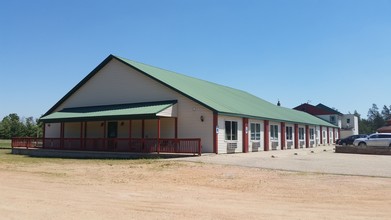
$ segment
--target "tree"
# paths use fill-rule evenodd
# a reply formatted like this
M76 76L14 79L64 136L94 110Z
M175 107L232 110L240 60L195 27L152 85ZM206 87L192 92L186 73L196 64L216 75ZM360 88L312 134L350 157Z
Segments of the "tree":
M9 139L13 137L21 136L23 133L23 125L20 121L20 120L19 116L15 113L12 113L7 116L4 117L0 124L0 138L3 139Z
M383 107L383 109L381 113L383 117L383 118L386 122L387 120L391 119L391 104L389 109L385 104Z
M40 123L38 119L34 119L33 117L22 118L22 120L16 113L12 113L5 117L3 119L0 123L0 139L10 139L13 137L42 137L42 123Z
M368 121L371 122L370 125L372 132L374 132L379 128L385 125L385 121L376 104L374 104L373 103L372 108L369 109L368 114Z

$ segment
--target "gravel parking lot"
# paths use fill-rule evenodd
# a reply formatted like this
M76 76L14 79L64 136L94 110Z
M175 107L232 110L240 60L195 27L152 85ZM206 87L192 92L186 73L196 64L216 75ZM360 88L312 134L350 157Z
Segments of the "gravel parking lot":
M334 153L334 146L321 146L321 147L302 149L286 150L262 152L257 152L233 154L224 154L220 155L210 154L205 154L201 157L181 158L177 158L172 160L181 160L199 162L218 164L232 165L282 170L306 172L352 175L387 177L391 177L391 156L383 155L370 155L352 154Z

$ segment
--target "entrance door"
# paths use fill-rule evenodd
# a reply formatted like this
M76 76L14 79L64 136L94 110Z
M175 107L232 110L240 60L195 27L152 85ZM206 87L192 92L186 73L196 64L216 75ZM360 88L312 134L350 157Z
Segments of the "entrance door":
M117 145L117 141L116 141L118 130L118 122L108 122L107 129L108 147L110 149L115 149Z

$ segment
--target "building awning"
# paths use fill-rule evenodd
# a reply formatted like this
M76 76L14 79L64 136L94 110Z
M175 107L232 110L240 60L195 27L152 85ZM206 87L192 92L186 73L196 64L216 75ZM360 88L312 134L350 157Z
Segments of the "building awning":
M169 101L148 102L140 103L135 103L121 104L111 105L93 106L70 108L65 108L57 112L41 117L40 120L46 123L51 122L70 122L89 121L112 120L142 119L151 119L161 117L176 117L177 112L176 109L177 100L173 100Z

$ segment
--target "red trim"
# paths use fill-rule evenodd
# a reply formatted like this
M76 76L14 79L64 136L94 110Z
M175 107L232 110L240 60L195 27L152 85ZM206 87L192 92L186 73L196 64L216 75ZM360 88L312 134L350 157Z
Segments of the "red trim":
M144 138L144 131L145 125L145 121L146 120L142 119L142 126L141 133L142 131L141 136L141 138Z
M46 140L45 139L46 133L45 135L46 131L46 123L43 123L43 140ZM44 149L45 147L45 142L43 141L42 145L43 147Z
M306 148L309 148L309 137L310 139L309 134L309 126L307 125L305 126L306 132Z
M83 146L83 129L84 131L83 126L83 122L80 122L80 146Z
M106 138L106 121L103 121L103 138Z
M175 139L179 138L178 137L178 119L176 116L175 121Z
M157 121L157 141L158 139L157 148L157 152L159 155L160 149L160 141L161 127L160 129L161 123L160 118L158 118Z
M286 127L284 122L281 122L281 126L280 124L281 128L281 150L287 149L286 148Z
M327 127L327 143L330 144L329 131L329 127Z
M298 128L298 124L294 124L295 139L294 145L295 149L299 149L299 141Z
M213 115L213 132L212 130L213 134L213 149L214 153L218 154L218 135L217 131L218 123L218 116L215 112Z
M60 144L60 148L63 148L64 146L64 124L62 121L60 124L60 139L61 137Z
M129 120L129 138L133 137L132 136L132 120Z
M323 137L322 126L320 126L320 144L323 144Z
M269 145L269 139L270 135L269 134L269 122L270 121L266 120L264 122L264 151L269 151L270 146Z
M248 118L243 118L243 128L242 132L243 136L243 153L248 153L248 130L249 132L248 125Z
M46 149L65 150L79 150L98 151L125 152L141 152L146 153L157 152L157 145L160 141L160 152L175 153L188 153L201 155L201 138L185 138L181 139L165 138L161 138L159 141L155 138L144 139L138 138L84 138L83 142L87 143L85 149L81 148L79 144L80 142L80 138L40 138L12 138L11 144L12 148L42 148L42 143L44 142L49 143ZM119 144L117 148L108 148L108 144L117 143L127 143L132 142L132 148L120 147L124 145ZM63 149L60 148L60 143L61 139L65 144ZM141 148L142 144L146 144L147 148Z

